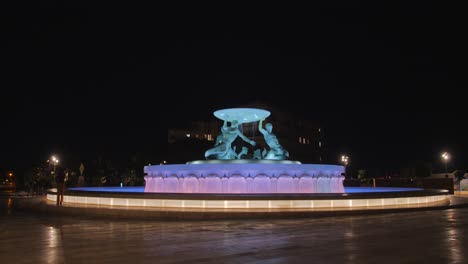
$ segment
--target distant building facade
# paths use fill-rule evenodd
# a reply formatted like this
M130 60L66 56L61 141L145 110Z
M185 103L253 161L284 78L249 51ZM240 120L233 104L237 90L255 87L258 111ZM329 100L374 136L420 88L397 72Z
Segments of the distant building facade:
M281 145L288 151L290 155L289 159L299 161L303 163L322 163L325 150L324 135L323 129L319 124L299 117L265 103L252 103L252 104L237 106L240 108L258 108L270 111L271 115L262 123L264 127L266 123L270 123L274 126L272 131L277 137ZM189 127L183 128L172 128L168 130L168 155L171 163L178 163L187 161L204 159L204 152L214 145L216 137L221 133L220 129L224 122L212 116L210 120L193 122ZM249 148L249 156L246 158L252 157L253 150L260 149L269 149L258 129L258 122L241 124L242 132L249 138L254 140L257 144L254 148L240 139L236 140L237 153L244 146Z

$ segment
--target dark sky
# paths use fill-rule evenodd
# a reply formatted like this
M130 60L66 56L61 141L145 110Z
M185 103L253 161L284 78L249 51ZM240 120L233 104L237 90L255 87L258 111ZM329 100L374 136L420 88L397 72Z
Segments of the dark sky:
M83 2L38 2L33 4L1 9L2 39L2 119L1 166L8 168L22 166L48 157L49 153L120 153L124 156L136 151L161 153L165 142L167 128L189 120L211 118L214 110L257 101L264 101L323 124L330 153L328 162L336 162L340 153L347 153L354 167L396 168L410 161L421 160L432 162L435 169L441 167L440 152L446 150L452 153L451 167L468 168L466 108L461 80L464 29L459 7L427 1L419 3L377 3L367 4L357 1L347 1L343 4L323 4L319 6L243 6L239 3L226 6L137 6L127 1L120 5L107 6L89 5Z

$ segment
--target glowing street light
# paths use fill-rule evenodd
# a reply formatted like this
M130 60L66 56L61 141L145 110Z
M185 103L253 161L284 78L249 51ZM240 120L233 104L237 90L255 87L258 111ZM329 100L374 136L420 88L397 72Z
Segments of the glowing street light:
M53 165L53 170L55 176L56 168L57 164L58 166L59 160L54 156L56 155L52 155L50 159L46 161L50 164L48 165Z
M345 166L348 165L348 161L349 157L345 155L342 155L341 157L341 161Z
M450 158L450 154L447 152L443 152L441 156L444 162L445 166L445 173L447 173L447 163Z
M346 155L342 155L341 157L341 161L343 164L345 168L344 173L346 178L347 173L346 172L346 168L349 162L349 157Z

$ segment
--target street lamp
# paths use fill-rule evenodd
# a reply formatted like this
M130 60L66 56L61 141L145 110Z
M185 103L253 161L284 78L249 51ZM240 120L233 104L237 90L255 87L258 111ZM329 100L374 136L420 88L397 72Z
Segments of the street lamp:
M347 175L346 170L346 168L347 166L349 161L349 157L346 155L342 155L341 157L341 161L344 165L345 169L344 173L346 178Z
M49 168L50 170L50 165L53 165L53 173L55 176L56 170L56 166L58 165L59 161L53 154L50 159L46 161L49 163Z
M445 173L447 173L447 163L450 158L450 154L447 152L443 152L441 156L444 162L445 166Z

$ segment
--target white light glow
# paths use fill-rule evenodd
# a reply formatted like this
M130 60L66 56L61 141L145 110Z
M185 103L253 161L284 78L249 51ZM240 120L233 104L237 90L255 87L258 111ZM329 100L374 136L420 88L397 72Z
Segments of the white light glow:
M344 155L342 155L341 158L341 162L346 165L348 164L349 158L348 156Z
M421 197L378 198L370 199L355 199L323 200L308 199L300 200L214 200L156 199L121 198L115 197L111 198L101 197L93 197L64 195L65 202L71 202L77 204L108 206L122 206L128 209L138 209L142 207L151 208L152 206L156 210L163 208L221 209L264 209L268 210L273 209L307 209L320 208L324 209L345 208L359 207L372 209L373 207L392 206L418 207L422 204L441 202L448 200L448 195L441 195ZM55 202L56 196L48 193L47 198L50 202Z
M444 154L443 152L441 156L442 158L442 159L446 160L450 159L450 156L448 152L444 152Z

